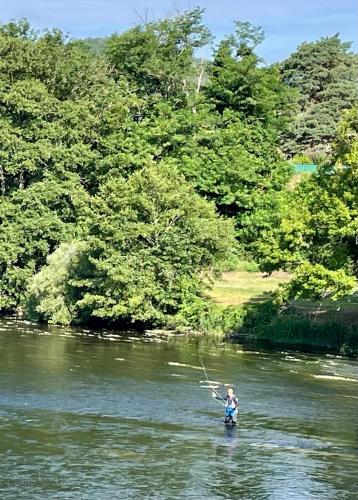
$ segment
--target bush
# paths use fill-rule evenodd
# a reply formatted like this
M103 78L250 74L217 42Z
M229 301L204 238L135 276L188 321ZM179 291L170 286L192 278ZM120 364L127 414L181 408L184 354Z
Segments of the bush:
M312 160L309 156L305 155L301 154L303 155L296 155L292 158L291 162L294 164L312 164L313 162Z
M256 337L262 340L270 340L270 342L277 344L284 344L317 347L322 347L337 350L343 345L347 332L347 328L343 325L334 322L326 323L320 323L313 321L308 317L297 314L288 315L287 313L274 317L270 323L262 325L256 332Z
M243 307L242 321L237 323L238 328L234 330L238 335L243 334L249 338L252 343L268 342L274 346L303 346L307 348L326 350L343 354L352 355L358 352L358 335L352 326L347 325L334 321L324 322L320 322L313 320L308 316L298 313L294 313L290 311L280 312L279 306L272 301L267 301L261 303L248 305Z
M237 260L235 269L232 270L252 273L256 272L260 272L260 270L259 265L255 262L251 260Z

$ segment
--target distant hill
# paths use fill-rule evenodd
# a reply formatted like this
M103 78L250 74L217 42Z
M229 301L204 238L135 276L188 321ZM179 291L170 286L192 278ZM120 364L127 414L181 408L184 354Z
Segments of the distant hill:
M98 37L94 38L86 38L81 40L88 49L94 54L99 55L103 54L105 47L106 41L108 37Z

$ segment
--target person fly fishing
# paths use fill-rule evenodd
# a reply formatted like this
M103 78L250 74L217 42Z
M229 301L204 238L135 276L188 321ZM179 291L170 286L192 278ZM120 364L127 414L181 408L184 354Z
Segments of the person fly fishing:
M212 397L217 400L221 401L225 401L225 419L224 421L225 425L232 426L236 425L239 408L239 403L238 399L235 395L232 387L230 385L227 389L227 394L224 396L220 395L215 389L215 388L210 385L208 386L212 388ZM200 350L198 350L199 357L200 361L207 383L210 384L210 380L209 380L201 354Z
M216 399L225 401L225 424L231 424L235 425L237 421L237 417L239 412L239 403L238 399L235 395L232 387L228 387L226 396L222 396L214 391L212 393L212 397Z

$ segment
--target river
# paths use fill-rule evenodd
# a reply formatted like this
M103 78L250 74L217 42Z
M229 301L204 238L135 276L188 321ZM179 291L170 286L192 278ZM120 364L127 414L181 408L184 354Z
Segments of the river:
M137 498L170 499L204 498L277 499L356 499L358 487L358 361L338 357L281 353L250 352L237 345L224 344L215 339L200 340L200 351L210 379L222 383L233 383L241 405L240 424L235 430L226 431L223 425L223 407L211 397L198 356L199 338L168 337L157 334L139 336L70 329L41 327L2 319L0 323L0 499L126 499Z

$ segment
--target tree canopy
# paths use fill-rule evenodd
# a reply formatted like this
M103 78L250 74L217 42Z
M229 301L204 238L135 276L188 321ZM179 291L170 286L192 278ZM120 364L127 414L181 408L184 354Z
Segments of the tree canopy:
M358 268L358 249L357 245L358 225L358 116L357 107L346 113L338 129L338 136L334 148L334 166L322 166L317 173L304 181L292 192L286 194L279 206L278 223L266 229L261 240L256 247L257 256L266 270L281 269L296 271L297 276L286 289L288 295L294 297L303 295L318 298L330 297L337 298L353 292L357 284Z
M357 195L356 189L357 110L348 112L336 134L334 129L342 112L356 102L356 82L357 56L336 36L302 46L282 64L266 65L257 54L257 46L263 41L264 32L248 23L235 22L234 32L216 46L212 62L198 59L198 52L213 40L202 20L203 10L194 9L170 18L146 23L101 41L105 49L93 52L84 41L70 40L58 30L35 32L26 20L0 25L0 312L24 311L48 321L68 323L97 319L150 325L169 324L207 300L204 292L210 285L207 274L233 251L256 258L264 269L301 269L312 274L310 289L327 286L335 294L332 283L341 283L340 295L350 290L356 273ZM299 151L324 147L335 139L331 157L316 175L301 183L294 191L286 189L292 170L286 159Z
M138 94L156 101L166 99L178 105L189 96L195 84L196 67L194 57L195 50L207 45L211 38L210 32L202 23L203 9L197 8L170 18L137 26L122 34L114 34L108 39L105 51L109 61L114 67L118 78L125 76L134 87Z
M281 73L284 83L298 91L300 109L289 133L284 136L284 149L290 154L306 152L311 155L325 154L330 151L330 146L337 136L337 126L343 112L358 104L358 55L350 51L351 43L341 41L338 34L331 37L326 37L314 42L305 42L285 61L280 66Z
M65 323L78 320L87 321L92 317L129 324L136 321L148 325L164 324L180 312L181 308L200 298L206 278L204 272L213 268L220 260L224 260L235 245L233 229L230 221L217 218L214 206L195 193L192 187L169 166L153 166L145 167L128 178L109 178L90 201L84 224L86 229L81 241L63 244L48 258L48 263L34 278L30 286L29 302L33 310L49 320Z
M276 131L284 129L287 122L294 108L295 101L294 95L282 81L278 69L275 65L266 67L255 51L257 47L264 39L263 29L254 27L249 22L235 22L235 33L222 41L215 52L213 61L210 69L208 82L205 88L205 94L209 98L209 102L213 102L217 110L221 113L228 109L235 111L243 118L249 121L257 121L266 127L272 128Z

